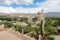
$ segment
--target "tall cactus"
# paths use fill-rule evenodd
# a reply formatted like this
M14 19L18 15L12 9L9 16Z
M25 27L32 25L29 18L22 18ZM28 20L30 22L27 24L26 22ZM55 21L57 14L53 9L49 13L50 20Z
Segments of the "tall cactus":
M28 16L29 14L28 19L28 25L31 26L32 21L32 17L30 13L29 11L29 13Z
M45 36L44 25L45 23L43 13L43 8L42 11L42 17L40 29L41 31L41 40L45 40Z

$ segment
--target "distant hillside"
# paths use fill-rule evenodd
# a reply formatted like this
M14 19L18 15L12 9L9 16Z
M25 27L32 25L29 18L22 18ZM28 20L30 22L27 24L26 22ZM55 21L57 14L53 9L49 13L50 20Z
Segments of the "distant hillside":
M0 13L0 16L9 16L13 17L11 16L15 17L13 16L25 17L30 15L36 17L37 15L37 13L31 14L33 13L28 14L30 13L9 13L11 14L4 13ZM44 16L47 17L60 17L60 12L47 12L49 13L44 13Z
M44 16L47 17L60 17L60 12L50 12L48 13L44 13Z

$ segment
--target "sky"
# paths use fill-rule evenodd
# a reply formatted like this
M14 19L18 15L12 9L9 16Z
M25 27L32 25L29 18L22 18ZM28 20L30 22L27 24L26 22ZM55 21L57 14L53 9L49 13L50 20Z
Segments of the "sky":
M0 0L0 13L37 13L43 9L44 9L44 13L51 12L60 12L60 0Z

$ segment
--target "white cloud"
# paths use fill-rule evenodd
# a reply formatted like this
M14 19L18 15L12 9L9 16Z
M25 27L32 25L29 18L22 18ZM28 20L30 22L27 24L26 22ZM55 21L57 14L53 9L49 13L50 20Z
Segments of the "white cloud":
M15 9L11 7L0 7L0 12L5 12L5 13L29 13L30 12L30 13L36 13L42 10L41 9L44 9L44 12L60 12L60 0L47 0L41 3L39 3L37 2L36 4L38 7L35 8L23 8L23 7L20 7ZM10 1L6 1L6 3L10 4L9 3L13 3L14 2L18 4L25 4L25 3L28 4L28 3L33 3L33 0L10 0ZM1 2L4 2L4 1L1 1ZM11 2L12 1L12 2Z
M0 13L15 13L17 11L11 7L0 7Z
M41 3L37 3L37 6L40 6L40 8L44 8L45 12L60 12L60 0L48 0L46 1Z
M4 3L8 5L11 5L12 3L21 4L32 4L33 2L33 0L0 0L0 3Z
M1 7L0 5L0 13L36 13L40 11L42 9L36 8L26 8L20 7L15 9L11 7Z
M37 13L42 10L40 9L42 8L27 8L19 7L21 8L16 8L17 12L20 13Z
M21 11L22 9L24 13L24 11L27 12L25 11L29 12L30 11L32 13L36 13L40 11L42 9L44 9L44 13L49 12L60 12L60 0L47 0L41 3L37 2L36 5L39 7L33 8L22 8ZM19 7L18 9L20 10Z
M33 3L33 0L12 0L17 4L29 4Z
M7 0L0 0L0 3L3 3Z
M4 3L8 5L10 5L14 2L7 0L6 0Z
M16 13L14 12L19 13L29 13L30 10L31 13L35 13L39 11L41 9L37 8L26 8L20 7L15 9L11 7L0 7L0 12L11 13ZM33 0L0 0L0 3L4 3L8 5L11 5L12 3L21 4L26 4L26 5L34 3L33 2Z

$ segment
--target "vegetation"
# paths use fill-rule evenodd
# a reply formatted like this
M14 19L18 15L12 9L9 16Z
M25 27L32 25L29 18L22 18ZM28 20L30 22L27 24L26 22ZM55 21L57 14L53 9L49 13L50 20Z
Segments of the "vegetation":
M5 26L6 27L10 28L15 26L10 22L5 22L3 23Z
M18 17L12 17L0 16L0 20L4 21L5 20L7 21L5 22L0 22L0 24L4 24L6 28L7 26L9 28L13 27L17 30L15 31L18 31L22 33L22 29L24 29L24 33L26 34L32 32L36 34L31 35L35 37L39 35L40 33L40 24L36 24L36 27L28 27L30 26L23 27L19 25L14 25L12 21L11 23L12 19L14 21L24 22L28 24L27 21L28 23L28 18L19 18L19 19L18 21ZM55 28L55 27L60 26L60 18L45 18L45 26L44 31L45 29L45 35L48 36L53 35L56 29ZM33 18L32 22L35 22L36 20L36 18ZM49 40L55 40L53 38L49 38ZM9 23L9 21L10 21L10 22Z
M48 40L54 40L54 38L53 37L49 37Z

